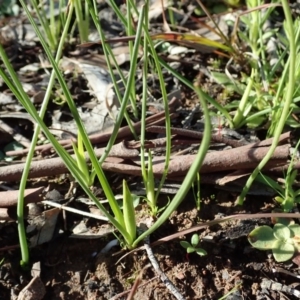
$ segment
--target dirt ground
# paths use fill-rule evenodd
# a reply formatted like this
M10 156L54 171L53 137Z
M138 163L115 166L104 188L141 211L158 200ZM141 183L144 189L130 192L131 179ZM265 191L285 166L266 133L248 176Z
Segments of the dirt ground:
M297 274L297 268L292 264L280 264L275 262L271 254L254 249L249 245L246 236L255 226L270 223L267 219L231 221L205 229L199 232L201 239L201 247L207 251L208 255L201 257L194 253L188 255L178 241L185 239L190 240L190 235L153 247L153 252L161 269L176 287L185 299L242 299L281 299L282 295L287 299L297 299L291 287L288 292L283 289L298 281L292 277L279 271L283 268ZM168 290L152 267L144 250L134 251L121 258L126 252L120 252L121 248L117 246L112 248L107 254L100 253L102 248L115 236L111 234L102 239L75 239L63 234L46 244L35 247L31 253L31 260L41 262L41 279L47 289L44 299L126 299L135 281L140 275L140 282L134 299L176 299ZM272 201L261 197L249 198L242 207L234 207L234 195L210 189L206 189L200 211L196 211L193 196L189 195L179 208L170 218L151 238L151 242L175 232L188 228L205 221L233 214L249 212L269 212L273 206ZM1 299L9 299L12 291L16 293L29 282L28 272L22 272L18 264L20 258L18 249L8 252L5 258L5 264L1 267L0 294ZM8 234L17 238L16 229L12 225L2 228L1 233L2 241ZM281 290L274 290L272 286L267 289L261 286L264 280L268 280L269 284L276 282L281 284ZM100 225L97 221L88 225L94 228Z
M271 253L253 249L247 240L248 233L257 226L272 223L269 219L231 220L230 221L202 229L198 233L201 239L200 247L207 251L207 255L202 257L194 253L188 254L180 244L182 240L190 241L192 234L151 247L161 269L178 290L184 299L271 300L300 299L298 256L286 263L276 263ZM103 248L116 237L112 232L101 237L82 236L74 238L72 228L81 222L92 232L98 233L99 229L108 230L106 222L59 211L55 232L51 241L30 248L30 263L39 263L41 290L46 289L43 299L60 300L102 300L126 299L136 283L134 299L166 300L175 298L150 263L144 248L124 252L118 244L103 254ZM258 190L257 196L249 195L243 206L235 206L236 198L241 191L229 192L212 184L203 184L201 188L201 210L197 210L192 190L166 223L150 236L150 244L164 237L205 222L236 214L270 212L277 207L273 198ZM0 222L0 300L17 299L20 292L32 279L31 270L21 270L18 231L14 214L9 222ZM166 53L160 55L170 63L180 63L176 70L191 81L200 80L202 89L222 105L229 103L236 95L212 80L209 73L217 63L218 71L223 72L227 61L218 55L188 48L178 55ZM84 75L79 73L64 60L63 71L76 105L86 120L86 125L91 134L101 125L110 128L94 109L97 105L93 93L87 93L90 87ZM195 110L198 100L192 91L174 79L172 75L164 70L164 76L168 94L174 93L181 106L172 122L172 126L188 128L198 132L202 115L201 109ZM0 103L0 121L15 129L30 145L34 126L31 118L19 105L15 98ZM22 68L40 63L36 53L42 52L39 41L30 39L30 43L9 43L5 45L14 67L19 72ZM45 120L53 130L56 124L67 126L62 129L74 135L72 119L66 104L56 102L62 95L55 86ZM49 81L48 73L40 67L18 73L22 79L32 86L28 93L38 109ZM50 190L58 189L60 197L65 200L72 181L68 175L49 174L30 180L27 187L50 186ZM96 58L94 66L104 64L102 49L83 50L78 48L79 40L65 48L64 59L69 56L73 60L89 62ZM111 38L123 34L123 28L104 1L99 1L102 25L106 35ZM160 88L157 76L149 74L149 115L163 111ZM141 182L141 176L118 175L107 172L114 192L119 193L123 177L131 182ZM86 196L79 187L70 206L88 212L95 206L75 201ZM185 151L187 155L195 152L199 145L199 140L173 147L173 152ZM0 150L4 151L6 144L18 136L4 135L4 124L0 122ZM24 161L27 153L13 157L13 162L1 160L0 173L7 167ZM19 189L19 180L1 181L1 191ZM140 97L142 90L141 75L141 64L137 66L136 92ZM146 204L141 202L137 208L138 216L141 220L149 212ZM229 70L234 75L247 72L247 67L238 64ZM41 152L35 156L35 161L57 156L54 152ZM157 32L163 29L161 15L151 23ZM265 139L266 127L261 127L253 133L257 138ZM101 200L105 198L102 189L96 183L94 192ZM0 82L1 95L12 96L6 85ZM119 63L124 71L129 69L130 63L128 59ZM228 145L213 144L209 151L220 150ZM190 9L189 1L182 1L185 14ZM162 136L150 132L147 136L148 141ZM217 120L218 134L222 134L222 120ZM164 153L164 147L155 149L155 154L160 155ZM194 30L198 30L199 24L187 23ZM250 133L246 127L238 133L244 135ZM116 47L122 59L123 48ZM40 145L46 140L44 136L39 139ZM107 145L103 142L96 145L100 148ZM164 197L161 205L166 205L167 201ZM28 238L38 233L32 231ZM31 224L28 217L26 227ZM192 150L186 150L193 143Z

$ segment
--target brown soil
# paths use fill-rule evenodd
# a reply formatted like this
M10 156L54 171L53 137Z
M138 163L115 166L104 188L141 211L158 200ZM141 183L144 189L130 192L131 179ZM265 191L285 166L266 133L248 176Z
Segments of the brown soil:
M254 249L249 244L245 235L258 224L271 223L267 220L235 220L208 228L199 232L202 239L201 246L208 252L207 256L201 257L194 253L187 255L184 248L180 245L179 241L185 239L189 241L191 235L182 236L180 240L176 240L153 247L153 252L161 268L185 299L220 299L223 295L231 294L225 299L265 299L266 295L272 295L273 299L277 299L282 292L263 289L259 286L264 278L287 284L293 282L292 277L272 271L281 267L268 253ZM109 253L101 254L101 250L114 236L110 235L105 239L74 239L62 234L51 242L32 249L31 261L41 261L42 271L41 278L46 287L46 295L43 299L126 299L134 283L140 274L141 280L134 299L175 299L155 272L149 262L146 252L142 250L134 251L130 253L121 252L119 247L112 248ZM189 228L204 221L238 213L266 211L270 211L271 204L264 203L265 199L257 197L247 200L242 208L233 207L234 197L224 192L217 193L217 197L213 200L216 191L210 190L203 200L200 212L196 210L193 196L189 195L179 208L170 218L151 238L151 242L175 232ZM9 262L2 267L2 278L0 282L1 299L8 299L12 289L18 290L25 285L29 274L20 271L18 265L19 250L14 250L7 255L5 261ZM290 299L295 299L292 295L285 294ZM97 222L89 225L97 227ZM20 281L21 272L23 276L23 282ZM285 268L293 267L285 264Z
M256 299L299 299L298 285L299 279L292 276L299 274L298 268L290 262L283 264L276 263L270 253L253 249L247 241L247 234L258 224L270 224L269 220L252 220L232 221L201 230L199 234L201 238L201 246L208 254L202 257L194 253L188 255L180 243L181 239L190 241L192 235L151 247L161 269L180 292L184 299L225 299L229 300ZM121 252L121 247L115 247L105 254L100 253L108 242L116 238L113 234L97 239L76 239L70 237L71 227L83 219L68 213L64 216L60 212L56 236L50 242L33 247L30 252L30 260L41 264L41 280L46 289L44 299L59 300L83 300L126 299L135 283L141 278L133 299L169 300L175 298L149 263L147 253L142 249L131 252ZM242 207L233 206L237 195L214 189L210 186L202 186L201 190L202 196L201 211L195 210L194 194L190 193L165 224L150 237L150 242L207 221L239 213L271 212L274 207L272 199L264 196L248 197ZM25 271L20 268L20 251L18 245L18 233L15 222L0 224L0 248L2 248L0 262L0 299L16 299L19 293L31 279L30 271ZM223 73L227 60L214 53L203 53L198 49L176 57L173 62L182 62L178 71L192 82L198 79L205 91L222 105L230 102L230 95L235 100L240 99L216 83L211 81L204 70L212 69L212 61L219 62ZM9 43L7 50L17 71L29 63L40 63L37 53L41 52L41 45L37 42L34 47L18 45L12 48ZM85 111L89 110L93 95L87 96L86 92L89 88L85 79L78 77L72 71L65 76L77 106ZM182 107L172 125L179 128L198 102L197 96L186 87L180 85L179 96ZM105 1L98 1L101 5L102 20L106 21L105 31L108 37L121 36L124 28L114 19L104 20L106 13L110 19L113 15ZM10 115L7 122L12 128L16 128L31 142L33 128L32 120L23 116L21 120ZM62 112L62 122L68 122L71 118L66 106L51 102L46 120L47 124L53 122L54 111ZM63 199L69 189L69 180L63 177L50 176L36 181L46 180L46 185L58 184ZM161 93L157 78L149 76L149 89L151 93L151 99L160 99ZM64 55L76 60L89 52L76 47L79 41L66 50ZM166 71L165 81L169 93L179 83ZM34 71L27 82L35 83L42 82L42 66L39 71ZM13 104L1 105L0 109L6 112L18 111L18 102L14 99ZM96 232L104 223L86 219L87 227ZM187 127L198 130L197 123L202 116L199 110ZM247 72L247 66L238 66L238 71L230 70L233 75ZM144 203L137 208L142 215L146 215L148 210ZM20 182L9 182L10 188L17 190ZM121 176L110 181L121 187ZM159 17L153 24L160 24L157 32L161 31L162 21ZM142 91L142 85L139 81L136 88L139 96ZM7 87L1 83L1 91L10 94ZM129 64L127 60L121 67L128 70ZM39 92L44 91L47 84L37 88ZM88 205L75 204L86 211ZM182 1L188 13L188 1ZM17 245L4 251L3 246ZM1 135L1 149L6 146ZM34 186L35 180L28 182L28 187ZM157 134L147 136L148 139L157 138ZM185 147L180 144L177 150L181 151ZM141 177L137 179L130 176L130 180L140 181ZM54 100L62 94L53 94ZM93 53L99 58L100 50ZM39 103L37 98L35 104L39 109ZM31 91L32 95L37 95L37 91ZM155 108L155 114L160 110ZM9 163L4 162L2 167Z

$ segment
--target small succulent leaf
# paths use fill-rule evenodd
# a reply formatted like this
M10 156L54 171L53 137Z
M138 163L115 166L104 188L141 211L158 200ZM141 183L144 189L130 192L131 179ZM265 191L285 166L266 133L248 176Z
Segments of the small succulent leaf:
M300 226L297 224L292 224L288 226L291 231L292 235L292 239L294 243L298 250L300 246Z
M283 201L282 206L284 211L287 212L291 211L293 208L295 204L295 199L292 197L285 197L287 198Z
M195 252L195 248L193 247L188 247L187 249L187 253L191 253Z
M273 233L273 229L269 226L263 225L252 230L248 236L248 240L250 244L254 247L258 249L263 250L273 249L273 245L276 240Z
M194 234L191 239L191 243L195 248L199 243L199 235L198 234Z
M278 223L282 224L286 226L288 226L294 223L290 218L276 217L274 218L272 218L272 220L273 224L277 224ZM277 212L282 212L282 210L281 210Z
M273 229L274 235L277 239L282 240L286 240L290 238L291 236L291 232L290 228L282 224L278 223L274 225Z
M189 242L185 241L180 241L180 244L183 248L188 249L186 248L191 247L191 244Z
M290 229L294 236L300 236L300 225L298 224L293 223L295 224L291 224L287 227Z
M207 255L207 253L204 249L200 248L196 248L195 251L198 255L203 256Z
M282 197L278 196L277 196L273 199L276 199L274 200L281 204L282 202L283 204L284 200Z
M295 250L295 246L294 248L293 244L287 243L282 242L282 240L278 240L274 243L274 247L272 251L275 259L278 262L283 262L288 260L292 258L294 254Z

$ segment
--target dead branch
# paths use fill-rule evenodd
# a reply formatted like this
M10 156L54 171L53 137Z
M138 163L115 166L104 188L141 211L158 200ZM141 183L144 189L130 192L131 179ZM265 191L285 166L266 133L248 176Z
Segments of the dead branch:
M0 208L4 208L11 207L17 205L18 194L19 190L11 190L9 191L4 191L0 192ZM24 191L24 198L25 204L39 202L43 200L42 197L42 192L44 189L44 187L40 187L38 188L28 189Z
M60 157L55 157L57 158L53 158L42 160L32 162L30 167L29 178L34 178L41 177L58 175L67 172L67 168L64 163ZM21 163L22 164L18 164L2 167L0 169L0 181L16 181L20 180L25 164ZM113 146L111 150L109 155L122 158L135 157L139 154L138 150L134 149L128 149L123 142ZM99 157L105 152L105 148L95 149L96 156ZM86 160L89 161L89 158L86 152ZM75 159L75 155L71 156Z
M214 173L224 171L247 170L253 170L266 155L272 142L272 138L264 141L240 147L227 150L211 152L207 153L206 157L200 170L201 174ZM133 164L127 164L124 160L106 161L103 163L102 168L107 171L132 175L141 176L140 160L138 156L139 152L135 149L128 149L123 142L122 144L114 145L109 155L124 158L130 158ZM30 178L61 174L67 172L67 168L59 157L45 160L32 162L31 168L29 176ZM176 179L185 175L196 158L196 155L178 155L172 157L169 165L168 178ZM286 144L277 147L271 159L266 166L265 170L272 168L281 166L286 164L289 158L291 145ZM19 180L25 164L18 164L0 168L0 181L14 181ZM153 157L153 171L156 177L160 177L164 169L165 161L165 157ZM290 133L286 133L281 136L281 144L288 139ZM98 157L103 155L104 147L95 151Z
M244 170L251 170L256 167L269 150L269 147L255 147L253 146L258 144L252 144L253 148L248 146L245 146L222 151L218 151L207 153L199 173L203 174L243 169ZM196 158L196 155L183 155L172 157L169 165L168 174L168 178L180 177L185 175ZM141 170L139 166L140 162L139 158L130 159L136 164L135 165L127 164L118 164L106 162L102 165L103 169L114 172L139 176L141 175ZM289 157L290 144L277 147L271 159L264 169L282 165L286 163ZM153 171L155 176L160 177L163 173L165 162L165 157L153 157Z

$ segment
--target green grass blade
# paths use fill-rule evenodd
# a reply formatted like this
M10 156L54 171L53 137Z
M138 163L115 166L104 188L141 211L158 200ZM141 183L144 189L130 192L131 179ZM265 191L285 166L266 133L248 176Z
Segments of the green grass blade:
M139 242L140 242L156 230L166 221L173 211L177 208L184 198L190 189L191 186L197 175L202 164L210 144L211 130L211 126L208 107L204 99L203 94L199 87L195 87L195 90L199 98L203 111L205 119L205 125L203 137L202 142L200 146L195 160L182 183L182 185L173 199L166 209L154 224L145 232L137 238L133 245L133 247L137 246Z
M124 221L126 229L130 238L127 242L128 247L130 248L136 237L137 230L136 226L135 213L135 208L134 208L132 196L125 180L123 180L123 209Z
M281 134L288 116L293 97L295 86L295 74L296 56L296 52L295 37L293 23L291 13L288 2L284 0L282 2L284 12L286 19L288 31L287 34L290 44L290 54L287 67L289 70L289 79L286 88L286 92L284 96L285 100L284 106L279 120L278 125L275 130L274 138L271 146L268 152L264 158L250 176L245 185L240 195L237 200L237 204L242 204L244 199L256 177L271 157L275 150L279 140Z
M27 14L29 19L37 34L52 65L58 80L62 88L68 103L71 112L78 127L79 132L82 136L84 143L96 173L102 185L105 194L114 213L116 220L110 215L94 195L90 191L81 177L79 172L77 174L77 167L74 161L66 151L60 146L36 113L34 108L31 102L32 107L28 107L30 112L38 124L40 124L45 134L54 147L65 162L71 172L87 194L105 214L116 228L120 231L123 236L128 236L125 230L122 212L121 211L116 201L110 186L108 183L103 171L98 162L98 161L79 115L75 104L73 101L69 91L60 71L51 54L43 37L31 16L23 0L21 0L22 5ZM72 5L70 5L71 10Z

